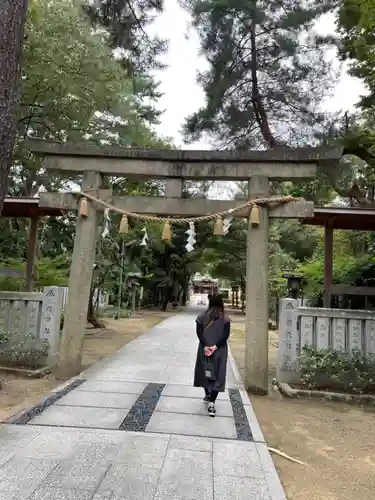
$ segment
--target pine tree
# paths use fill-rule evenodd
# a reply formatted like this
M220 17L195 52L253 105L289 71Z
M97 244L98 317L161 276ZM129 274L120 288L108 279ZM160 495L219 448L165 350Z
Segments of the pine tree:
M325 0L208 0L186 0L185 6L191 13L200 37L202 52L209 62L209 69L198 76L198 81L203 88L206 96L206 105L187 120L185 131L188 139L195 140L204 132L209 133L220 146L238 148L261 147L272 148L289 145L298 145L311 138L313 127L323 122L324 117L317 111L322 98L327 96L332 78L329 61L325 57L326 48L333 42L332 38L314 35L311 29L318 17L332 9L333 2Z
M339 31L342 36L340 47L340 54L341 58L349 62L349 73L354 76L362 80L365 84L368 91L367 95L362 97L360 103L361 108L369 112L373 117L375 106L375 81L374 77L375 53L375 35L374 31L375 13L375 4L374 0L363 0L359 3L358 0L344 0L339 11L338 22Z
M156 123L158 114L152 106L145 106L144 101L145 96L155 103L161 96L157 88L157 84L151 74L152 70L164 68L159 58L167 49L167 42L157 36L152 36L145 31L159 13L163 10L163 0L86 0L83 7L95 29L104 29L107 42L112 49L116 51L116 56L128 75L132 78L134 94L139 98L139 111L145 120Z

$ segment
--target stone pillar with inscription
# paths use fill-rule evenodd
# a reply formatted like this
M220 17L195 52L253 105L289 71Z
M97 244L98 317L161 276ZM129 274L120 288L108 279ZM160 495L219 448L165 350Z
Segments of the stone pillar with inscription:
M299 382L299 376L297 364L299 352L299 342L297 324L297 316L295 313L300 304L300 299L285 298L280 300L279 329L278 362L277 371L277 378L279 382Z
M375 354L375 320L373 319L368 319L365 323L365 340L366 338L365 347L366 353L371 354Z
M43 298L41 315L40 334L39 336L41 340L47 340L49 344L48 358L47 361L48 365L52 366L57 364L59 355L60 331L60 327L62 308L62 299L63 289L60 287L56 287L44 287L43 294Z

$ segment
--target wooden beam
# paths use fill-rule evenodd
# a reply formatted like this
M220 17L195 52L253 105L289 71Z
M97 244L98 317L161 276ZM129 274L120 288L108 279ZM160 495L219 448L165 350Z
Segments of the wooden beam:
M161 179L170 177L175 178L181 178L185 180L232 180L236 181L247 180L253 176L261 173L273 180L279 181L288 180L295 181L315 178L317 171L316 164L311 162L278 162L224 162L211 161L201 162L175 162L160 160L125 159L101 157L84 157L50 155L45 158L42 168L63 172L74 172L97 171L104 175L119 176L131 178L140 178Z
M331 293L335 295L343 295L364 296L375 296L375 287L362 286L340 285L332 285L331 289Z
M333 231L332 227L327 223L325 227L324 242L324 297L323 299L325 308L331 308L331 293L332 283L333 261Z
M187 217L193 217L221 212L238 206L244 203L240 200L222 200L194 199L186 199L155 197L144 197L114 196L112 199L108 197L107 201L116 207L131 212L142 214L152 214ZM274 218L305 218L312 217L314 213L314 207L313 202L307 202L302 200L284 204L276 205L269 210L269 217ZM57 207L66 210L77 210L78 203L77 196L67 193L40 193L39 207L44 207L53 208ZM232 215L235 217L246 218L250 210L246 209Z
M25 292L32 292L34 287L35 271L36 261L37 239L38 224L39 218L37 217L33 217L30 219L29 236L28 240L27 257L26 271L25 282Z
M43 299L43 293L35 292L20 292L4 291L0 291L0 300L4 300L25 301L39 301Z

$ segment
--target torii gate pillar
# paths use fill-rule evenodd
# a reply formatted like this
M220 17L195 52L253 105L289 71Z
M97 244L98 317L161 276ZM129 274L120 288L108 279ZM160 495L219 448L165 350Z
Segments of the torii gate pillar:
M259 226L253 227L249 216L247 242L246 283L246 318L245 341L245 388L253 392L267 395L268 389L268 263L269 223L268 208L259 206ZM269 197L269 177L255 175L249 181L249 199Z
M98 221L98 213L94 207L90 206L88 217L78 217L77 222L75 239L68 285L69 289L68 299L64 321L63 332L60 344L60 353L58 367L58 377L63 378L68 378L79 373L81 369L84 335L87 322L87 314L95 256ZM99 172L84 172L82 189L89 192L94 190L95 194L101 186L102 177Z

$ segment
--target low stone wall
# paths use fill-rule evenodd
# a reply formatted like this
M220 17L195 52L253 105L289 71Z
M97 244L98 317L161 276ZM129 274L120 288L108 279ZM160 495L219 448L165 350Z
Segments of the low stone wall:
M375 353L375 312L367 311L300 307L300 301L295 299L281 299L280 304L278 360L277 378L279 382L298 383L300 379L299 370L299 357L304 346L312 346L318 349L328 348L341 349L347 352L358 349L366 353Z
M22 350L33 349L38 345L42 345L44 340L48 342L48 348L43 363L47 365L54 365L58 360L60 333L60 325L62 306L62 289L58 287L45 287L42 293L10 292L0 292L0 334L7 336L10 339L2 345L3 357L12 354L12 349L16 349Z

